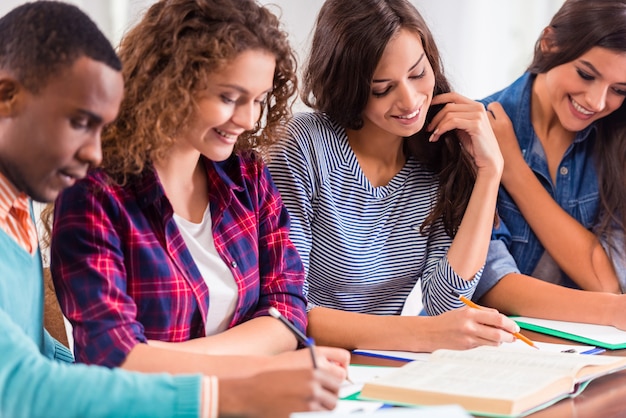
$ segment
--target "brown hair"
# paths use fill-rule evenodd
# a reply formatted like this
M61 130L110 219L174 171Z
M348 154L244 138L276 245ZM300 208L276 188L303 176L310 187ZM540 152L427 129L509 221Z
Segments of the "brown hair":
M534 74L544 73L557 66L573 61L594 47L600 47L622 54L626 53L626 0L567 0L557 12L536 43L534 57L528 71ZM599 182L600 206L598 222L595 232L598 236L610 237L610 230L616 226L623 231L626 227L626 150L626 100L619 109L594 123L597 128L594 156ZM541 45L542 40L552 47L542 50Z
M122 40L119 49L125 83L125 94L117 120L103 131L103 167L118 183L124 183L130 176L139 174L147 163L163 157L171 146L175 135L192 117L195 105L194 95L204 87L203 81L208 73L216 70L243 51L254 49L267 51L277 57L272 89L255 129L240 136L235 147L236 151L263 149L275 141L277 130L290 113L290 101L296 90L296 61L292 50L276 16L253 0L161 0L150 7L144 17Z
M362 113L371 95L371 83L375 69L388 43L402 28L418 35L435 76L434 95L450 91L438 50L433 37L425 21L413 5L408 0L327 0L322 7L318 16L309 57L304 70L302 100L313 109L327 114L344 128L358 130L363 126ZM438 142L430 143L427 139L429 133L422 130L405 141L406 151L438 175L440 186L437 202L422 226L422 231L442 219L446 232L451 236L455 235L468 203L476 176L476 168L470 155L460 147L458 138L454 132L445 133ZM426 120L431 119L435 109L430 108Z

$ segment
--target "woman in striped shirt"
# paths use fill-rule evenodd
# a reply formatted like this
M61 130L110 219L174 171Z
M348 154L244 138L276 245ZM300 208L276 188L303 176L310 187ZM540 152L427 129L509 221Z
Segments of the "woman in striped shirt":
M309 317L308 332L321 343L349 348L387 349L429 351L439 348L464 348L510 341L517 326L494 310L456 309L462 306L454 294L465 295L509 314L610 325L626 330L625 306L626 296L569 289L516 273L478 284L486 260L491 270L503 262L493 250L496 241L489 242L495 215L495 202L503 161L489 123L494 121L493 113L477 103L450 92L431 33L416 9L406 0L327 0L321 9L304 78L303 101L316 111L294 116L282 141L272 148L270 170L293 220L290 234L305 264ZM428 317L405 315L422 309L422 302Z
M395 349L427 351L442 347L461 348L512 341L517 324L494 310L464 310L456 294L471 297L481 274L489 244L503 160L483 105L450 91L433 38L420 13L406 0L327 0L320 11L305 74L303 100L317 112L293 117L284 140L272 148L269 168L292 217L291 235L306 268L310 334L321 343L349 348ZM412 289L421 290L426 311L434 317L399 316ZM427 110L441 108L436 114Z

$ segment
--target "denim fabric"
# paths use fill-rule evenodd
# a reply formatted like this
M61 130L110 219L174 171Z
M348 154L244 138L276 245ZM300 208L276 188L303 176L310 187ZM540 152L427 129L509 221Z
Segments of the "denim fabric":
M511 120L525 160L549 194L562 208L590 231L596 221L599 204L598 181L593 158L593 149L595 141L595 126L592 125L577 134L572 144L567 149L557 170L556 185L551 179L544 151L531 123L530 112L531 90L534 76L527 73L506 88L482 100L485 105L495 101L500 102ZM501 240L505 245L494 243L490 246L488 261L474 297L479 298L505 275L516 271L515 263L522 274L531 274L544 252L544 248L505 189L501 186L498 198L498 212L501 218L501 227L493 232L492 240ZM562 272L562 277L557 279L558 283L571 287L578 286Z

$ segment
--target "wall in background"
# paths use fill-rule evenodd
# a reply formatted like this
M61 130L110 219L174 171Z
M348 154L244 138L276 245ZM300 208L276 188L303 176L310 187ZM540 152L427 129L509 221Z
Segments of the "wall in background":
M470 98L481 98L507 85L521 74L530 62L535 41L564 0L412 0L429 25L440 48L446 72L456 90ZM84 9L97 23L115 45L125 30L137 20L153 0L66 0ZM305 58L310 34L315 18L324 0L258 0L264 4L271 4L279 14L301 61ZM24 0L1 0L0 15L3 15L14 7L25 2Z
M457 91L471 98L481 98L509 84L523 72L530 62L536 39L565 0L411 0L426 20L440 49L446 73ZM292 43L301 58L305 57L316 15L324 0L260 0L265 4L277 4L282 10L282 20L292 39Z

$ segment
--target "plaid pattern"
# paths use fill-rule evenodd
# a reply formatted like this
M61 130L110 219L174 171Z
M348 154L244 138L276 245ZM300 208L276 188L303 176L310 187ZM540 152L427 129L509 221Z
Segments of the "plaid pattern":
M135 344L151 339L178 342L205 336L204 323L209 308L209 289L200 274L173 219L173 210L154 171L148 168L140 178L122 188L112 183L102 171L95 171L75 186L63 192L57 201L51 253L51 269L62 308L74 327L75 353L78 361L119 367ZM234 156L221 163L204 160L209 181L211 218L216 249L233 274L238 287L239 298L230 328L254 317L266 315L269 307L274 306L303 332L306 328L305 300L302 291L304 276L302 264L295 248L289 239L289 220L287 212L266 168L254 157Z
M21 247L31 254L34 254L38 246L37 231L30 212L30 202L27 195L18 191L15 187L5 176L0 173L0 228L16 241Z

